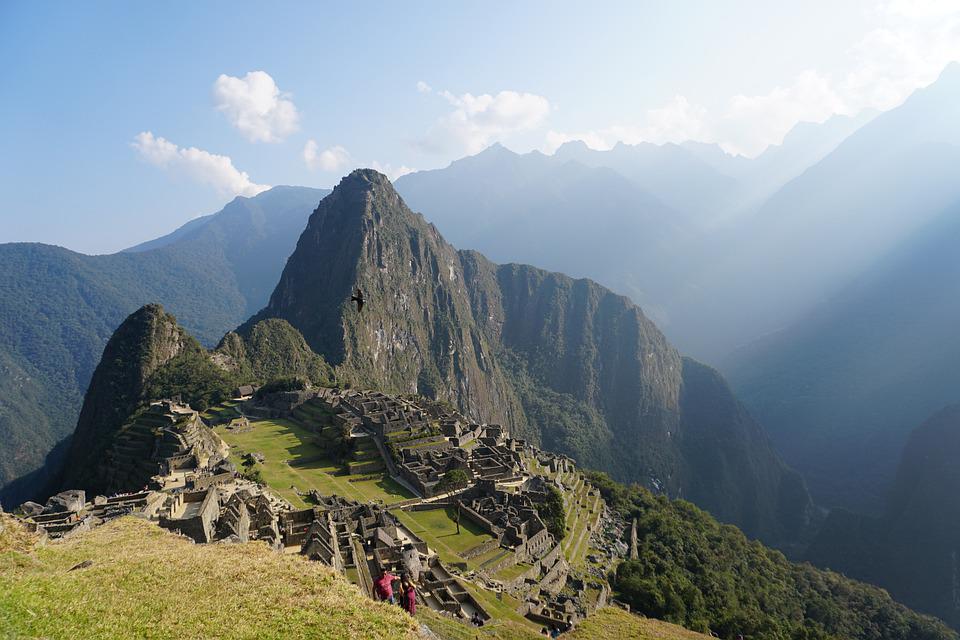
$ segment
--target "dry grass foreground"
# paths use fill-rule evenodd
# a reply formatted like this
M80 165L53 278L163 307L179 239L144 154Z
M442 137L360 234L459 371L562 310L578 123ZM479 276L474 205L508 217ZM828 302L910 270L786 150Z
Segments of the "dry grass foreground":
M373 602L329 568L296 556L277 554L258 542L241 545L198 545L134 517L121 518L69 541L33 547L31 537L8 516L0 515L0 638L112 639L117 638L225 638L308 638L317 639L418 638L416 623L397 607ZM74 566L91 561L91 565L70 571Z
M0 554L11 552L27 553L33 549L38 540L38 536L30 532L17 520L11 516L0 511Z

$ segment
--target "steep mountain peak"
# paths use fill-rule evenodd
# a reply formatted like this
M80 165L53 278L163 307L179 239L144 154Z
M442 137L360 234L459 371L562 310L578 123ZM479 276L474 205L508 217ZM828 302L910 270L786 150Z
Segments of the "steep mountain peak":
M334 189L330 199L337 204L333 207L326 207L328 213L334 212L341 216L369 218L379 224L391 215L401 214L405 208L399 196L387 176L373 169L356 169L342 179ZM311 224L315 220L316 212L311 218Z
M111 485L101 457L107 445L141 401L148 379L161 367L183 353L192 350L201 351L199 344L178 324L176 319L159 304L147 304L128 316L112 335L104 350L103 356L92 377L74 434L66 464L63 485L98 492L123 489Z
M553 154L556 157L567 157L589 152L591 150L584 140L570 140L560 145Z
M373 169L367 168L358 168L343 178L335 189L343 189L350 190L354 189L367 190L372 190L378 188L385 188L393 191L392 184L387 176Z

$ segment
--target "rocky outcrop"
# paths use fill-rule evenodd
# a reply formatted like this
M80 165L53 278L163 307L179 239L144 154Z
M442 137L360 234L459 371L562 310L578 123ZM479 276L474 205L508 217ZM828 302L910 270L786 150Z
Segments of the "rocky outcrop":
M383 174L360 169L345 178L313 213L268 304L246 327L267 318L282 318L301 331L308 344L334 366L342 379L390 393L419 393L454 403L463 413L501 424L541 445L575 457L584 465L608 470L621 480L638 481L673 496L695 495L700 505L743 527L750 534L776 540L804 520L809 504L803 485L777 458L756 423L752 422L725 387L684 384L693 364L688 365L636 305L589 280L577 280L524 265L496 265L475 252L454 250L432 226L405 205ZM718 477L701 467L697 448L708 440L714 454L732 462ZM704 409L717 399L731 409L716 423ZM366 302L361 312L349 298L359 287ZM755 513L745 513L747 497L756 497Z

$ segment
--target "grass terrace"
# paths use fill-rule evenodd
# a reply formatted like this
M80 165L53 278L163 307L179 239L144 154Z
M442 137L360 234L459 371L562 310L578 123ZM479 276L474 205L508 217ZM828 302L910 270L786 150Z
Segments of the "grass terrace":
M492 565L513 551L501 547L497 547L472 559L471 561L480 567L488 564Z
M567 520L567 532L561 544L564 555L571 566L577 567L583 564L590 548L589 541L591 532L588 528L596 523L602 509L602 499L598 496L589 496L590 486L587 482L582 482L576 492L568 499Z
M209 424L216 425L228 423L233 419L242 416L236 408L237 403L233 402L227 402L209 408L200 414L203 419Z
M532 568L532 565L525 563L516 563L516 564L506 567L493 575L494 578L506 582L512 581Z
M410 492L385 475L351 476L344 473L340 465L324 458L324 452L315 442L315 435L295 422L281 419L251 421L253 428L245 433L233 433L218 427L217 432L231 447L231 459L239 466L243 453L259 452L265 455L265 463L255 465L268 486L300 509L309 505L295 493L292 486L304 492L314 489L325 495L334 494L360 501L381 501L388 505L414 497Z
M423 511L402 511L398 509L392 511L403 524L427 543L430 548L437 552L444 563L465 563L472 568L477 567L476 559L465 560L460 554L492 539L490 535L483 531L476 525L465 518L461 519L459 535L454 518L454 509L449 508Z

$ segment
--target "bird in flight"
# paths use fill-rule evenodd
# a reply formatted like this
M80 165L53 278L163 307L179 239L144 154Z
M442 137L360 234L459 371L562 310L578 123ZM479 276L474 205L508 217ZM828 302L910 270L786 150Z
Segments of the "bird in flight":
M351 302L357 302L357 309L358 313L361 312L364 305L364 297L363 293L361 289L357 288L355 294L351 298Z

